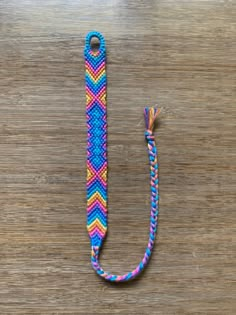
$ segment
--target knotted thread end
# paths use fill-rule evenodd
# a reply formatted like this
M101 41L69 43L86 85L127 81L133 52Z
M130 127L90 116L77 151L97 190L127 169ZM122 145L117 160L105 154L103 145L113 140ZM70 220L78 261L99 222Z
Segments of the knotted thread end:
M156 119L160 112L160 109L153 107L145 107L144 112L145 122L146 126L146 130L153 132L151 131L153 131L155 119Z

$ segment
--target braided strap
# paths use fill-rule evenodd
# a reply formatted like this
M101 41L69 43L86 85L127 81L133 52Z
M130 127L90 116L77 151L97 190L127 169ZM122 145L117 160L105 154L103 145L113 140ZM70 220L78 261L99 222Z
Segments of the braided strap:
M106 132L107 128L106 117L106 82L105 59L105 41L101 34L96 32L91 32L86 36L85 52L86 74L85 72L87 105L86 108L88 133L87 158L87 227L91 243L91 263L93 268L97 274L106 280L113 282L124 282L133 279L139 275L148 263L153 249L158 225L158 203L159 199L158 190L158 169L157 150L153 133L153 129L155 120L160 111L155 108L145 108L144 113L146 125L145 137L147 142L150 168L151 196L150 230L148 244L143 258L136 268L132 271L123 275L115 275L104 271L100 265L99 260L100 250L107 231L107 141ZM94 53L90 47L90 42L92 37L97 37L100 41L100 48L98 52Z

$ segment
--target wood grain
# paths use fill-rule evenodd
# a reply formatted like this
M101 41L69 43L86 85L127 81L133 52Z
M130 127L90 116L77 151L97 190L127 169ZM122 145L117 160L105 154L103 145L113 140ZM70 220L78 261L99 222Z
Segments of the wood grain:
M0 245L0 314L29 315L80 315L108 314L139 315L234 315L236 311L236 123L235 85L236 81L236 0L207 0L112 1L40 0L1 0L0 8ZM156 132L160 161L160 219L158 243L149 267L140 279L129 284L117 286L105 283L96 276L90 266L90 250L86 227L85 177L86 139L83 44L86 33L93 29L103 32L107 42L109 150L109 234L103 250L102 263L105 269L120 273L128 271L139 262L147 242L149 218L149 181L148 166L144 136L143 106L158 104L162 111Z

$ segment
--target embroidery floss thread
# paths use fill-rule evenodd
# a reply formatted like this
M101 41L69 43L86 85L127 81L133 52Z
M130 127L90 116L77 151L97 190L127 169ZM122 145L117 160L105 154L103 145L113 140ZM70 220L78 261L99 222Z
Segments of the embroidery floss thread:
M150 230L148 244L145 251L144 257L134 270L123 275L115 275L108 272L104 271L99 262L99 255L107 230L107 169L108 165L107 160L107 124L106 101L106 53L105 40L99 32L93 31L86 35L84 52L85 62L86 103L86 108L87 128L88 132L87 137L87 229L89 234L91 245L91 263L93 268L97 274L106 280L113 282L123 282L131 280L138 276L148 263L153 249L158 226L159 203L158 182L158 166L157 151L153 131L155 120L161 110L154 108L144 108L144 114L146 126L145 137L147 142L150 170L151 207L150 220ZM100 45L98 51L94 52L91 48L91 39L94 37L98 38Z

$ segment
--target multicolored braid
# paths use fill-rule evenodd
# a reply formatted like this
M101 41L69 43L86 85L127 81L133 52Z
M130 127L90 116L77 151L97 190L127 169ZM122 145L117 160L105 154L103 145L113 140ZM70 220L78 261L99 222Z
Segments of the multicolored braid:
M91 243L91 262L93 267L97 274L106 280L113 282L123 282L133 279L141 273L149 261L153 248L158 225L158 204L159 200L158 189L158 169L157 150L153 133L153 129L155 120L160 111L155 108L145 108L144 113L146 125L145 137L147 141L150 169L151 191L151 205L150 226L149 241L143 259L134 270L123 275L114 275L103 270L99 263L99 255L101 247L107 231L107 136L106 99L106 75L105 64L106 58L105 41L102 35L97 32L90 32L86 38L85 48L84 53L85 59L86 103L87 125L88 130L87 147L87 227ZM94 52L91 48L90 42L93 37L97 37L101 43L98 51Z

